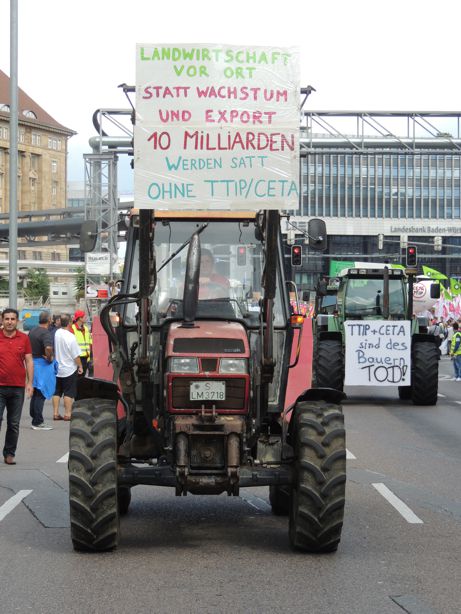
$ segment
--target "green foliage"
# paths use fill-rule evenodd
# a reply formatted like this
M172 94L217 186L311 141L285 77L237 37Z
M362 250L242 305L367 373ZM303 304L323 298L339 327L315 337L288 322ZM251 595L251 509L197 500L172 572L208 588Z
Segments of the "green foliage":
M4 292L9 292L9 283L8 279L0 278L0 292L6 293Z
M77 275L75 281L75 285L74 289L75 293L75 297L77 301L85 297L85 271L84 267L79 267L76 271Z
M29 269L25 277L24 290L24 296L29 299L34 300L41 300L45 301L49 298L50 288L49 279L45 269Z

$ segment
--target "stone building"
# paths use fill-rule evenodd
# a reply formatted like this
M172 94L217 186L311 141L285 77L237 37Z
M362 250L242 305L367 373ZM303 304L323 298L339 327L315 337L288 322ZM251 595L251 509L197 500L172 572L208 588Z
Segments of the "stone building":
M30 212L48 211L54 209L62 209L66 207L67 154L68 139L76 133L58 122L19 87L18 97L18 223L30 221L20 214L25 211ZM0 224L8 224L9 199L10 91L10 81L8 76L0 70ZM19 238L18 243L18 266L22 260L34 261L59 260L68 260L67 249L64 245L46 245L47 237L30 237L29 240ZM0 259L4 260L8 259L8 247L6 243L0 243ZM34 217L34 221L40 221L40 217ZM42 220L47 220L46 212Z

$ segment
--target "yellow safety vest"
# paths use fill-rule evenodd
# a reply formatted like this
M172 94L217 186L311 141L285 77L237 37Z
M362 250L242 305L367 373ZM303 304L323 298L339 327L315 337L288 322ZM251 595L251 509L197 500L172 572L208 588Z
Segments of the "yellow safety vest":
M454 350L456 342L457 337L461 336L461 332L460 331L456 331L452 337L450 349L454 356L455 355L460 355L461 353L461 343L459 346L455 353Z
M78 328L74 323L72 327L74 334L81 351L80 356L84 358L89 358L91 350L92 342L92 337L90 331L84 324L83 331Z

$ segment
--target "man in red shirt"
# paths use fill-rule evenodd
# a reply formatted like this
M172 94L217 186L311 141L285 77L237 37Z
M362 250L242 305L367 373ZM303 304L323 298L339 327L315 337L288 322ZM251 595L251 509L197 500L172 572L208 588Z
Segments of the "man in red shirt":
M19 314L16 309L8 308L3 311L3 327L0 331L0 429L6 407L7 425L3 455L5 464L10 465L16 464L14 459L19 435L19 427L25 391L30 399L33 392L33 368L32 349L28 335L17 330Z

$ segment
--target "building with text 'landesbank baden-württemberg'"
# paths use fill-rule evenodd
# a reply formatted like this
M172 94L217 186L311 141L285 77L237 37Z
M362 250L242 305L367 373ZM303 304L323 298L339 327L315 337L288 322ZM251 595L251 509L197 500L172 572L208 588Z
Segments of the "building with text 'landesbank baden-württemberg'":
M417 112L305 111L301 140L301 205L284 229L289 243L303 244L303 265L295 270L296 282L304 289L313 288L320 273L328 274L332 260L401 262L403 250L408 242L417 245L419 263L443 272L449 277L461 277L461 181L460 177L461 155L461 112ZM328 249L322 256L309 251L303 234L307 229L307 222L312 216L326 220L328 235Z

